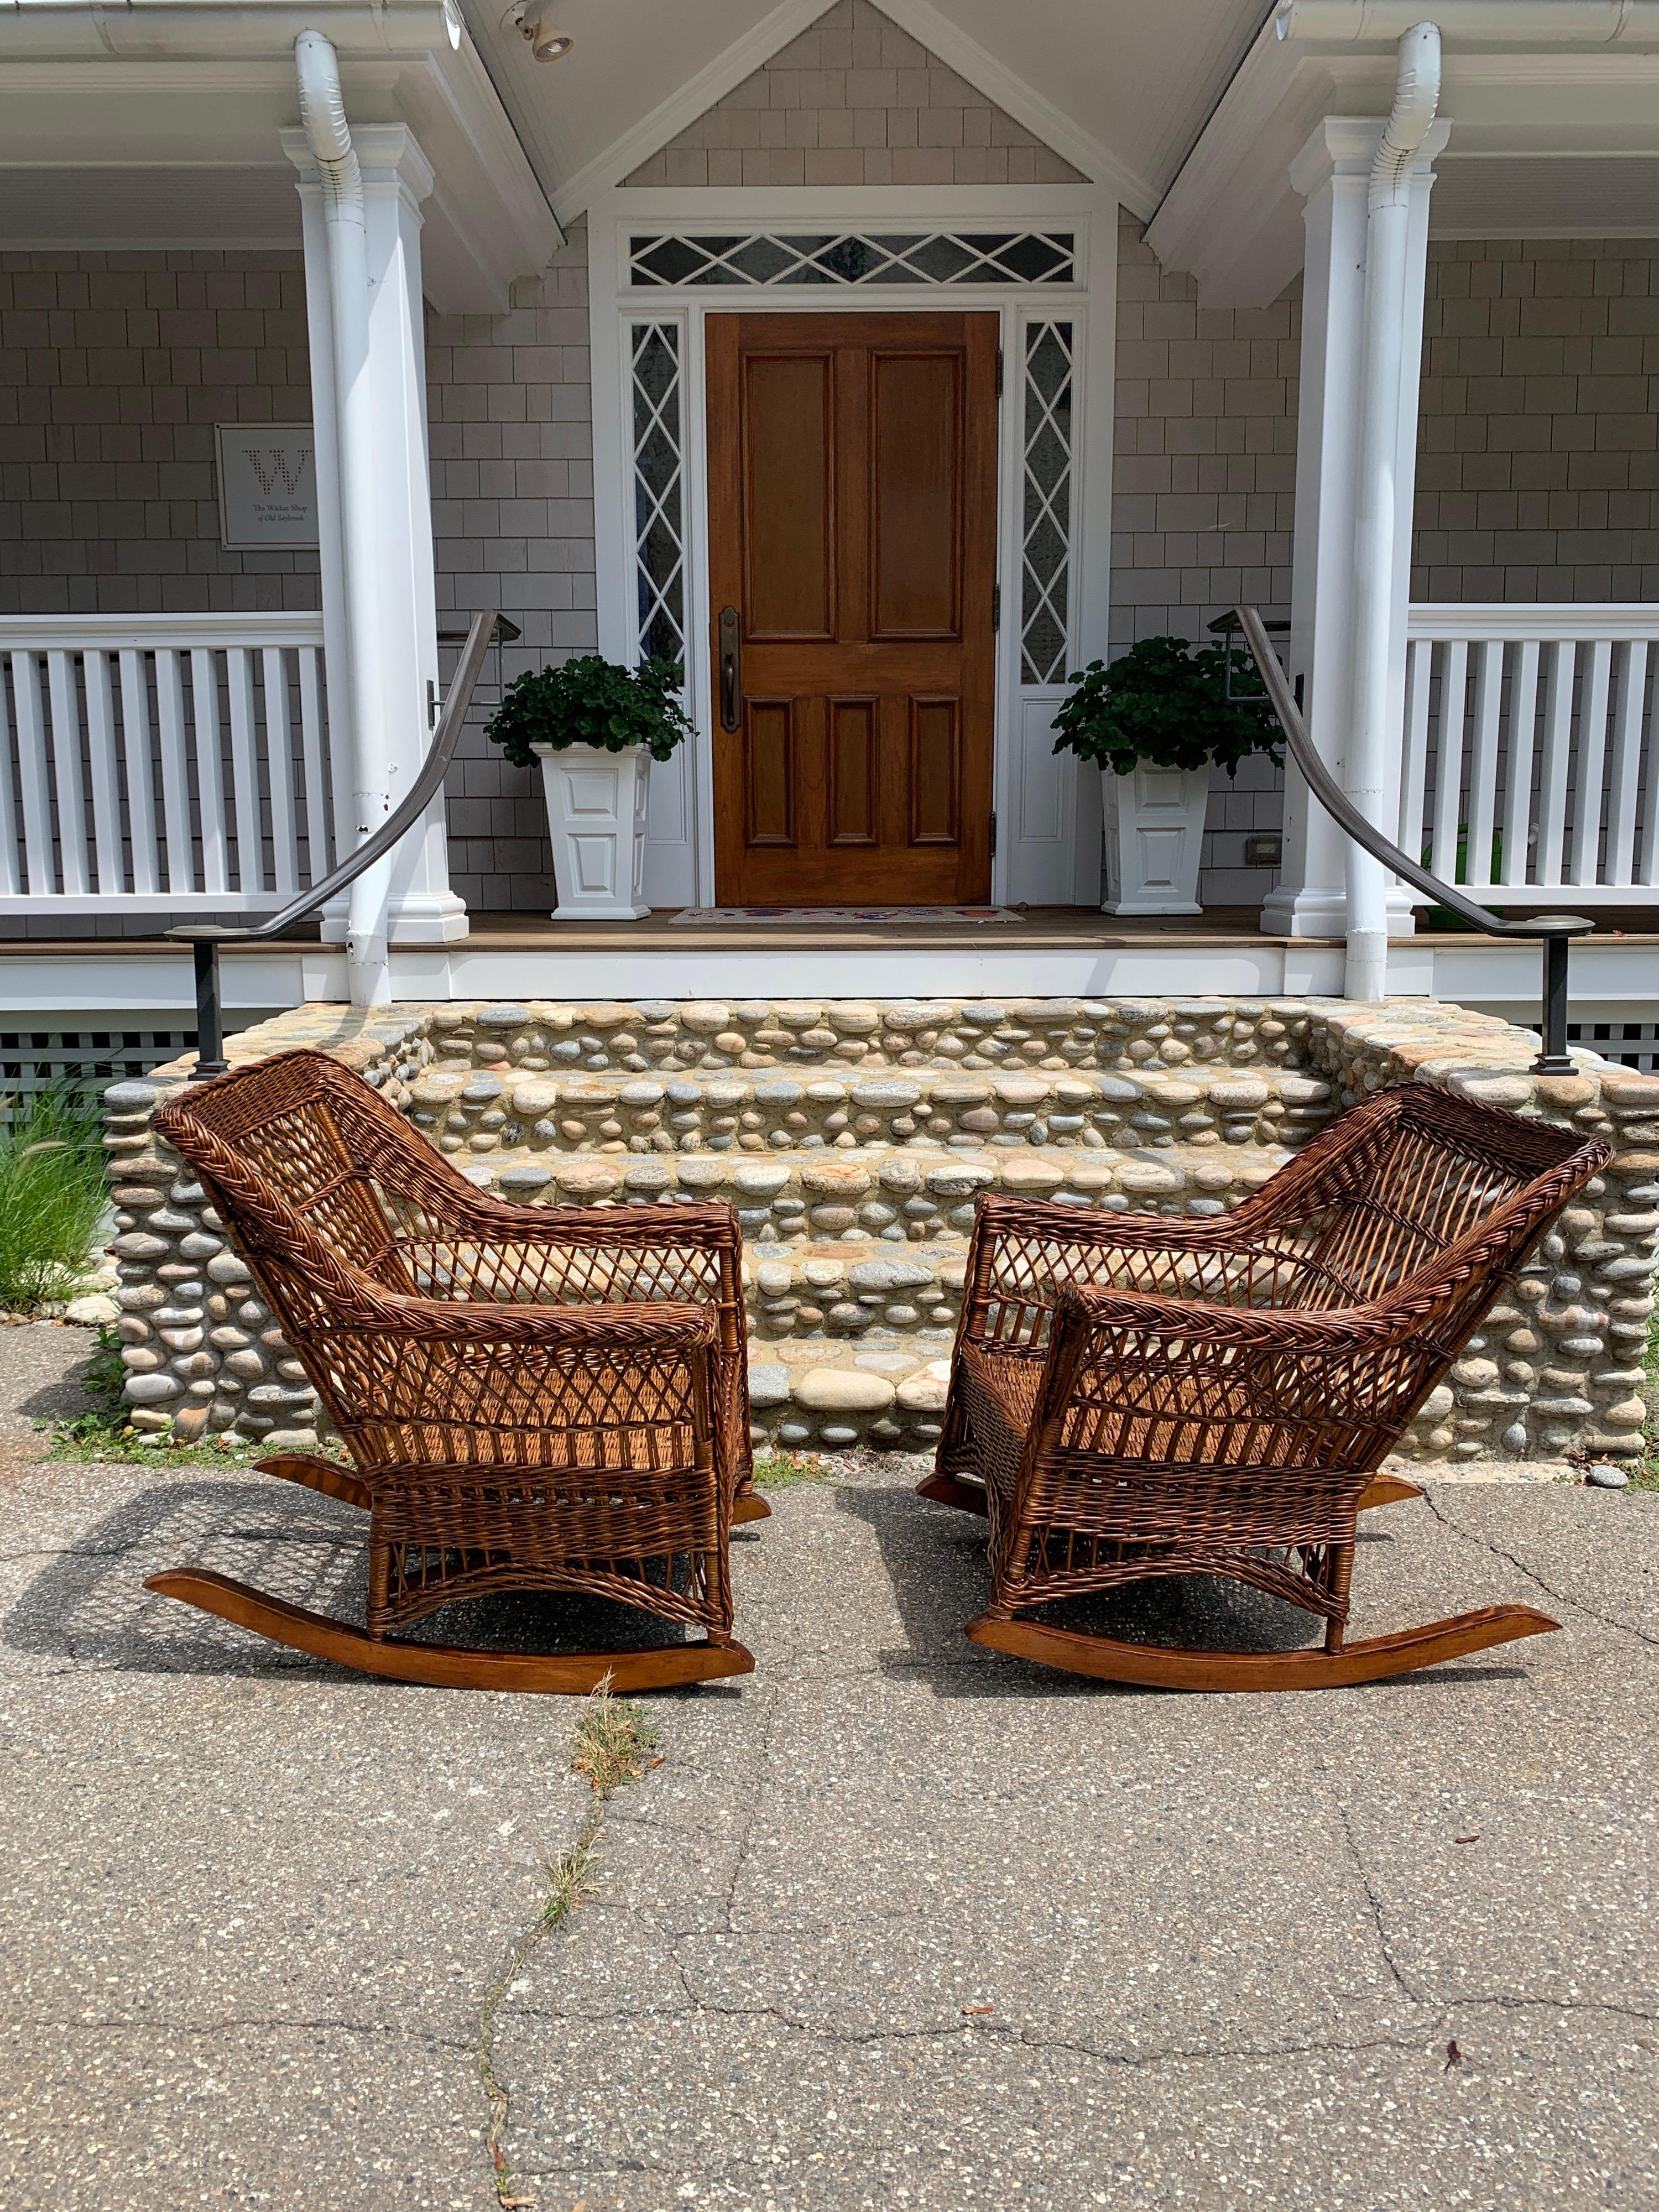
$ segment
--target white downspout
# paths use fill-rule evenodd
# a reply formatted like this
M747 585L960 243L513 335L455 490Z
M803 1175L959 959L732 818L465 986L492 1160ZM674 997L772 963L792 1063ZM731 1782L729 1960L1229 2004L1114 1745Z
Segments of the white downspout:
M374 652L374 611L380 585L375 513L373 398L368 380L369 290L363 181L344 112L337 57L331 41L313 29L301 31L295 49L301 120L320 174L331 306L347 653L349 664L354 821L349 827L351 845L361 843L390 812L390 749L384 696ZM391 1000L386 921L390 858L371 866L350 888L347 930L347 963L351 1004L368 1007Z
M1424 21L1401 36L1395 100L1372 166L1368 197L1355 556L1355 651L1350 742L1345 750L1343 787L1365 817L1383 829L1389 743L1401 734L1388 728L1402 371L1413 166L1438 106L1441 70L1440 33L1435 23ZM1345 997L1370 1001L1385 996L1388 948L1387 875L1382 864L1350 840L1347 855L1347 930Z

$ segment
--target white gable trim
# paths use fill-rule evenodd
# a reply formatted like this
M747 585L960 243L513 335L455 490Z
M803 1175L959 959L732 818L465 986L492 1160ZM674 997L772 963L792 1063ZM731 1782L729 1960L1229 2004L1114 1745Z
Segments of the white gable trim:
M662 103L555 190L551 204L561 224L567 224L746 80L824 15L830 0L784 0ZM1157 209L1159 195L1148 181L1127 168L1104 145L955 25L929 0L873 0L883 14L1097 185L1104 185L1144 222Z
M596 196L618 185L635 167L658 151L769 61L825 13L831 0L781 0L778 5L684 84L670 99L659 105L556 190L552 204L560 222L564 225L588 209Z
M1158 205L1159 194L1148 181L1126 167L1098 139L1049 101L958 27L930 0L873 0L891 20L1094 183L1111 188L1120 203L1146 222Z

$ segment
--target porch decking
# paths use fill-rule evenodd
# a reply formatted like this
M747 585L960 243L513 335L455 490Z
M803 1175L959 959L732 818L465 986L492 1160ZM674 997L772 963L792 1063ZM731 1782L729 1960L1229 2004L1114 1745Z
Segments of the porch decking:
M399 1001L724 997L1008 997L1340 996L1345 951L1340 940L1264 934L1255 908L1215 908L1194 919L1121 918L1068 906L1026 909L1016 922L987 925L949 921L678 924L670 908L630 923L562 922L518 913L472 913L468 939L446 945L392 945L392 994ZM195 1008L189 954L160 935L118 938L65 933L63 937L0 939L0 1000L19 1021L98 1014L102 1024L189 1025ZM1469 933L1423 932L1390 944L1389 995L1435 997L1528 1022L1535 1018L1540 980L1536 947ZM1595 932L1573 950L1574 1021L1659 1020L1659 939L1651 909L1601 910ZM344 950L313 937L225 950L226 1010L234 1021L306 1002L346 1000ZM1571 891L1561 890L1553 903L1571 908Z

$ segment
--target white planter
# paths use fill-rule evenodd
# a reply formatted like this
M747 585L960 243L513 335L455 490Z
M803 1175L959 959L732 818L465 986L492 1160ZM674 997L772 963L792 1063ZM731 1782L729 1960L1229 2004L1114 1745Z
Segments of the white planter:
M540 759L559 902L552 917L560 920L610 920L644 918L651 911L644 898L646 812L649 754L643 745L617 752L583 744L558 748L538 744L532 748Z
M1200 915L1197 890L1210 777L1209 767L1185 771L1139 764L1125 777L1109 769L1102 769L1105 813L1105 853L1108 893L1102 911L1121 915Z

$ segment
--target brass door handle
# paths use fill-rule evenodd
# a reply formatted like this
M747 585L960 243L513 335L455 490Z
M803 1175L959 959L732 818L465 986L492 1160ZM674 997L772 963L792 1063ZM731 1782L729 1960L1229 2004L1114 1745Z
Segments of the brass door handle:
M726 732L736 732L740 726L740 626L738 611L730 605L722 609L720 617L720 670L721 726Z

